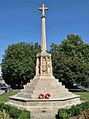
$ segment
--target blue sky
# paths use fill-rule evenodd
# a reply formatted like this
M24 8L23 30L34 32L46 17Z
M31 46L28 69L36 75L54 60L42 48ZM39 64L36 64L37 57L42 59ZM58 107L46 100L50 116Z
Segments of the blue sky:
M20 42L28 42L30 43L41 42L41 12L37 9L42 5L42 1L40 0L0 0L0 64L2 60L2 57L4 54L5 49L9 46L8 45L14 44ZM50 49L50 46L52 42L57 44L61 43L61 41L65 39L67 34L72 33L79 34L83 38L84 42L89 43L89 0L45 0L46 7L47 5L49 9L46 13L46 17L47 35L47 49Z

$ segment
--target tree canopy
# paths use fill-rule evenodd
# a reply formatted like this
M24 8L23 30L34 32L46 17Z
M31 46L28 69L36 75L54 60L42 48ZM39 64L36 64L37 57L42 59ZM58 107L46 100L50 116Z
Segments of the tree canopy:
M54 76L60 80L61 81L66 85L66 87L70 88L74 83L77 83L85 86L89 86L89 45L84 43L82 39L79 35L73 34L69 34L65 40L63 40L63 41L60 45L52 44L51 49L53 64L53 68Z
M38 43L32 44L22 42L22 43L13 44L9 46L8 47L5 52L5 54L3 58L1 66L2 66L2 75L5 81L9 86L10 84L12 88L17 88L21 87L25 84L31 79L34 77L35 73L36 56L36 55L40 50L40 45L39 47Z
M80 84L85 86L89 86L89 45L84 43L82 39L79 35L73 34L69 34L66 39L63 40L61 44L57 45L58 44L53 44L52 43L50 53L51 51L52 56L53 72L55 77L69 88L71 88L74 83ZM33 44L27 43L22 42L22 43L13 44L9 46L8 47L5 52L5 54L3 58L1 66L2 66L2 75L6 83L16 88L21 87L25 84L31 79L33 78L35 74L36 56L37 53L40 52L40 47L38 43Z

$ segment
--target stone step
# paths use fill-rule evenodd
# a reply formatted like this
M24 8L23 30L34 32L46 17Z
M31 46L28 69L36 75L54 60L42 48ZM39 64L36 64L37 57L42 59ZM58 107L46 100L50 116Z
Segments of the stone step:
M37 91L38 92L42 91L40 92L56 92L54 93L59 92L60 92L61 89L63 92L68 92L68 89L65 88L61 86L55 85L57 86L49 86L51 85L47 86L48 85L44 86L41 86L37 84L34 90L35 93Z
M27 86L26 84L24 88L27 89L34 89L32 90L36 89L37 91L37 87L39 91L40 90L43 88L47 88L47 87L51 89L52 87L52 89L55 88L53 89L61 87L59 88L65 88L65 86L62 86L61 82L58 83L58 80L54 79L56 80L44 79L46 80L42 79L36 79L34 80L33 81L33 82L27 84Z
M36 85L36 83L37 83L39 79L33 79L33 81L32 79L30 83L27 83L26 87L27 86Z
M33 89L24 89L20 92L23 93L27 93L32 94L33 93Z
M18 97L29 98L31 98L31 94L27 93L20 93L16 96Z

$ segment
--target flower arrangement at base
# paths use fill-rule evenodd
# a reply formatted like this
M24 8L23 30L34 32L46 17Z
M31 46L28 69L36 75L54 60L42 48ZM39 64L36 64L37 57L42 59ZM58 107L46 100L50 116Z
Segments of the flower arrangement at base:
M44 94L39 94L38 99L44 99L45 98Z
M51 96L48 92L45 96L45 99L49 99Z

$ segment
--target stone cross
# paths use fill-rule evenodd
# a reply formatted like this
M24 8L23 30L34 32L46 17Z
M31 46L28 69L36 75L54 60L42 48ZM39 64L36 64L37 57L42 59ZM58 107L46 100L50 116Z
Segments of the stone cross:
M46 51L46 29L45 20L46 16L45 15L45 11L49 9L43 4L42 7L39 8L40 11L42 11L42 17L41 15L42 21L42 42L41 49L42 51Z

